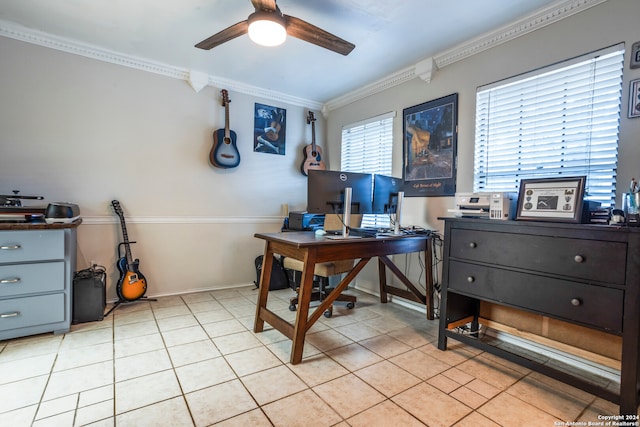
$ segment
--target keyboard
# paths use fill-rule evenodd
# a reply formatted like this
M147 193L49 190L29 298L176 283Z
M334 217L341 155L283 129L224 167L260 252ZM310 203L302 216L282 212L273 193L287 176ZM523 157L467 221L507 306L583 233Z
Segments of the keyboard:
M392 232L394 230L381 228L366 227L364 228L350 228L349 234L354 236L369 237L376 237L383 234Z

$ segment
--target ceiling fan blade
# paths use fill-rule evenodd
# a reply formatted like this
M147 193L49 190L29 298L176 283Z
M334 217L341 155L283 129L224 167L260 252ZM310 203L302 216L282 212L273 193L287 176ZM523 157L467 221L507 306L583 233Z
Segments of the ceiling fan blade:
M221 44L231 40L242 35L246 34L248 31L248 21L245 20L237 23L221 31L202 41L194 46L205 50L209 50Z
M286 29L288 35L336 52L346 56L355 48L355 45L302 20L288 15L284 15L287 24Z
M256 10L256 11L265 10L275 11L277 8L276 1L274 0L251 0L251 2Z

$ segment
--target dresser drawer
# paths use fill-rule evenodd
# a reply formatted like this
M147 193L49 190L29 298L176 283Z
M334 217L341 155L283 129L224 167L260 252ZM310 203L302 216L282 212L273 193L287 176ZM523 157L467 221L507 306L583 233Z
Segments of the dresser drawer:
M64 259L64 230L40 230L38 231L6 231L0 232L0 263L9 263Z
M623 315L622 311L624 294L622 290L535 275L450 260L449 272L448 292L456 291L488 301L506 304L558 318L580 323L618 334L622 332Z
M626 254L626 243L596 240L589 240L543 236L528 234L517 234L460 229L452 229L450 235L450 256L456 258L561 275L621 285L625 284Z
M61 322L65 322L65 311L69 311L69 307L65 308L65 295L62 293L19 298L0 300L0 331L5 331L20 328Z
M63 260L55 262L26 264L18 264L0 265L0 298L26 294L32 294L56 291L64 291L65 281L64 273L65 269Z

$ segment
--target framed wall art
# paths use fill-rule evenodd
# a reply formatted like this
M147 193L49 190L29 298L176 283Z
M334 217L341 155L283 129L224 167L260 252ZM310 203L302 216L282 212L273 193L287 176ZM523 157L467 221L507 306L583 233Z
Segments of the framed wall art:
M525 220L580 223L582 219L582 210L586 176L565 177L538 179L523 179L520 183L516 220Z
M633 118L640 117L640 79L637 79L630 82L629 97L628 103L629 103L628 117Z
M411 107L403 110L403 177L406 196L454 196L456 187L457 126L458 113L457 108L458 95L457 93Z
M254 122L254 152L268 153L271 154L285 155L286 147L285 141L286 129L286 109L255 103Z

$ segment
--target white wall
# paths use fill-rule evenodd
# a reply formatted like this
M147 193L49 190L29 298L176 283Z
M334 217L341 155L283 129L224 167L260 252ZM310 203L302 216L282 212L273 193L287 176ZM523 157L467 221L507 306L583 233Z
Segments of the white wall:
M230 92L230 127L237 132L242 161L236 169L213 168L208 162L213 131L224 126L224 109L221 105L220 88L207 87L197 94L185 81L107 63L0 37L0 92L3 105L0 117L0 195L19 189L23 195L44 195L47 201L70 201L79 205L85 222L78 229L78 268L86 268L92 260L106 266L109 273L108 298L115 298L116 267L116 246L122 239L119 223L109 203L114 199L120 200L126 216L130 240L139 242L132 245L133 256L141 260L140 270L149 280L149 296L251 283L255 278L254 258L263 251L263 242L253 237L254 232L279 231L285 203L293 209L304 209L306 202L306 177L299 172L303 146L311 142L311 127L305 122L308 109ZM284 156L252 152L254 102L287 108L286 152ZM318 143L324 144L324 118L316 111Z
M230 92L231 128L237 131L242 160L238 169L218 170L207 163L214 130L224 126L224 109L220 106L219 88L208 87L196 94L186 82L0 37L0 94L3 105L0 117L0 195L18 189L25 195L44 195L48 201L69 201L79 204L85 221L78 229L79 248L78 267L85 268L92 259L106 266L109 273L108 298L115 298L116 246L121 240L120 228L109 202L118 198L126 213L134 257L141 258L141 270L149 282L149 296L251 283L255 278L253 259L263 251L263 243L253 237L253 233L280 229L283 203L302 210L306 200L306 178L299 173L303 145L310 142L310 129L305 120L307 109ZM628 49L640 36L637 30L640 2L629 0L611 0L564 20L439 70L429 84L417 79L330 112L327 121L317 112L316 130L330 168L339 169L341 126L391 111L398 112L394 122L394 175L402 175L402 109L453 93L459 93L459 119L457 185L459 192L472 190L475 90L478 86L623 41ZM254 102L287 108L287 155L281 156L251 152ZM626 119L629 80L640 78L640 69L628 70L628 54L625 63L618 180L623 191L632 176L638 176L640 119ZM404 224L442 229L439 219L453 204L453 197L405 198ZM415 254L405 262L410 277L419 278L421 269ZM375 265L370 266L360 282L375 290Z
M640 34L637 29L637 19L640 14L640 2L631 0L609 0L609 1L511 41L450 65L436 72L430 83L416 79L332 111L327 119L327 133L330 144L328 152L331 163L340 165L340 152L338 148L341 130L344 125L391 111L397 112L394 122L394 137L393 170L395 176L402 176L402 111L406 108L454 93L459 93L457 191L473 191L473 181L475 106L476 87L625 41L627 52L625 57L618 169L618 202L632 177L640 176L640 119L627 119L629 81L640 77L640 69L629 70L629 50L632 44L640 39ZM448 215L447 209L454 207L454 197L405 198L403 225L417 225L441 231L444 223L436 218ZM359 278L358 286L375 289L376 271L368 266L367 275ZM414 257L408 264L412 271L420 271Z

